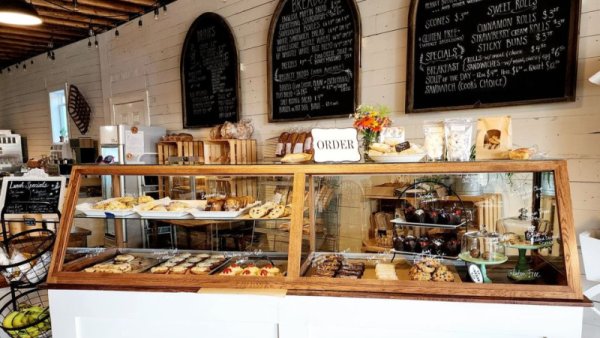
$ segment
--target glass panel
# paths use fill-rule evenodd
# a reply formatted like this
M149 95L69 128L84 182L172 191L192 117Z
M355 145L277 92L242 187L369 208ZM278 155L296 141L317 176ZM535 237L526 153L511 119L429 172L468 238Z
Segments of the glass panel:
M303 275L342 278L450 281L459 282L529 283L555 285L566 285L564 259L560 244L560 232L557 214L553 172L530 172L526 173L491 173L428 175L365 175L317 176L310 178L314 188L312 211L314 221L303 249Z
M267 276L283 276L287 269L287 261L292 194L292 176L123 176L116 182L108 175L89 179L94 181L79 197L65 269L69 271L108 272L115 271L150 273L225 274L261 274ZM115 187L120 185L122 191L115 191Z

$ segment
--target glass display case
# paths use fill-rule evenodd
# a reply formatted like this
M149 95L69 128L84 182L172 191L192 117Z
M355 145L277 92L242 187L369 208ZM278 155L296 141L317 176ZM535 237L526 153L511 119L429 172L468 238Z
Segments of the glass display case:
M88 287L117 289L190 291L202 288L263 288L286 289L289 294L325 295L352 291L352 296L381 295L400 297L413 295L468 299L480 297L517 300L545 299L572 301L582 299L567 173L565 161L497 161L491 162L376 164L358 164L153 166L74 166L48 282L50 288L73 288ZM159 181L187 183L189 194L182 194L176 189L132 196L118 196L119 184L125 176L159 177ZM114 199L78 199L83 176L112 177ZM530 210L529 227L509 228L501 221L517 214L520 209ZM554 204L544 203L540 184L542 176L555 179L551 187ZM89 230L89 239L75 248L69 239L75 226ZM380 186L386 186L386 203L373 202L371 191ZM114 222L114 238L107 236L98 220ZM541 218L550 213L556 217L554 228ZM372 253L364 243L378 244L380 249ZM523 242L539 246L519 247ZM476 190L465 187L477 183Z

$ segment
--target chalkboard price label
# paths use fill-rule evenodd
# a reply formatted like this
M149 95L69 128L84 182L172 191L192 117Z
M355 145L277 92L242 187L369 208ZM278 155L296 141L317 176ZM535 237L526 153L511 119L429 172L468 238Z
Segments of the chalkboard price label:
M2 182L2 189L0 193L0 205L3 209L5 214L24 214L28 213L35 214L51 214L56 212L62 205L65 183L64 177L33 178L34 177L5 177Z
M268 78L270 111L269 118L271 122L291 120L302 120L346 116L354 111L358 96L360 45L360 20L355 0L281 0L273 16L269 37L268 68Z
M579 0L412 0L409 39L409 59L407 93L407 112L420 112L574 100L575 94L577 35L580 5Z
M221 124L226 121L235 122L239 120L239 76L238 55L234 37L230 27L224 19L217 14L208 12L203 14L196 19L187 33L181 58L181 74L183 101L183 119L185 128L207 127Z

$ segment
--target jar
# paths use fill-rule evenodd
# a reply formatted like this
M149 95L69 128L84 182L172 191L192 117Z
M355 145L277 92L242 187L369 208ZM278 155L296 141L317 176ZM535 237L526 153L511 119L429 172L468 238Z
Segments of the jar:
M504 246L501 241L501 237L498 233L488 232L484 229L481 231L475 231L466 233L462 238L461 249L461 255L485 261L491 261L489 262L500 261L506 259Z

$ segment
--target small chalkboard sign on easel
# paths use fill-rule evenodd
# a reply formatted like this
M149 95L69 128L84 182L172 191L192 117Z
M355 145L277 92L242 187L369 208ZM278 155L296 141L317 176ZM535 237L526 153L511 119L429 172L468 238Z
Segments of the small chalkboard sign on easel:
M4 214L53 214L58 211L62 204L64 196L65 181L65 177L5 177L2 181L2 187L0 193L0 206Z

